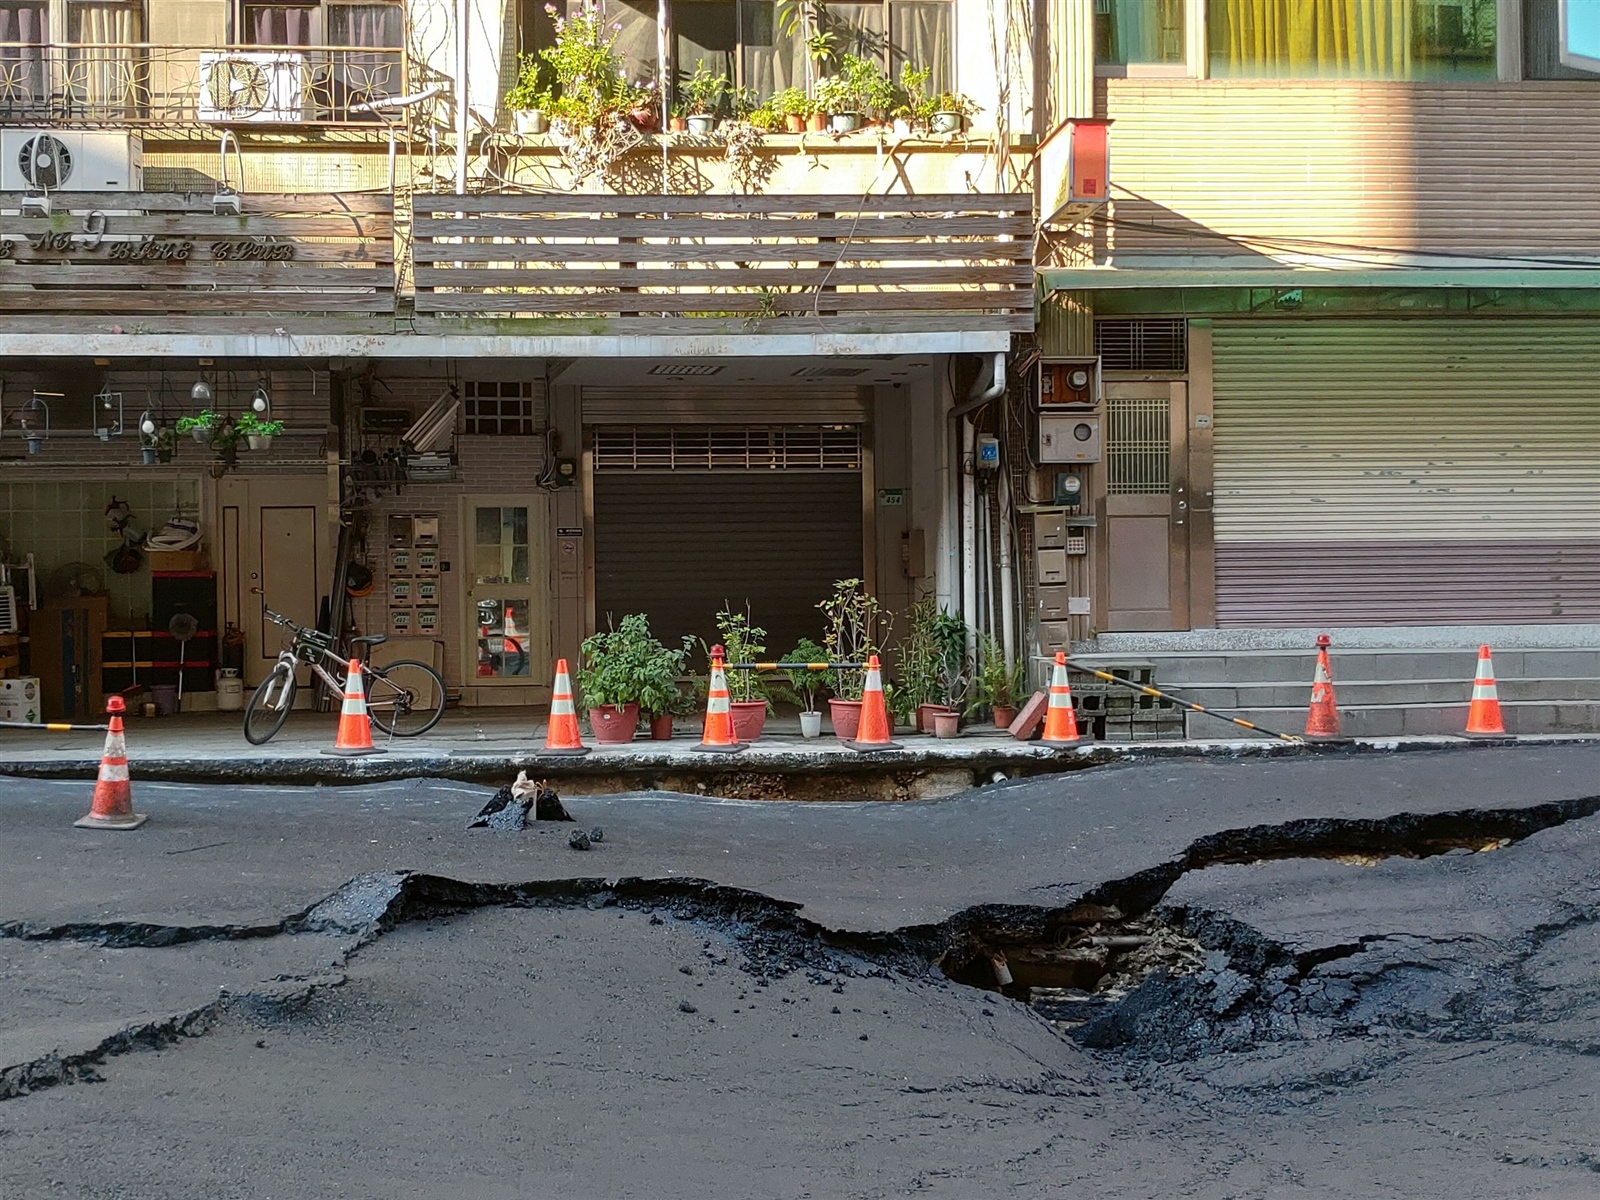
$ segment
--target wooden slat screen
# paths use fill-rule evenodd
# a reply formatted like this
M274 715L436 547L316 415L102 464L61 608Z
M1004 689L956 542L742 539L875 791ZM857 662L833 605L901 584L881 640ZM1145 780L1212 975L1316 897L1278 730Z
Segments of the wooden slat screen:
M391 332L395 307L393 198L375 194L245 195L242 215L215 215L210 196L163 193L52 193L50 217L21 216L22 195L0 192L0 318L9 330L50 329L53 314L118 317L146 332L322 330Z
M629 196L571 195L415 196L414 205L416 312L430 328L463 328L472 317L590 318L604 318L603 332L672 332L704 329L720 321L742 331L851 330L1030 330L1033 325L1031 197L1010 194L905 196Z

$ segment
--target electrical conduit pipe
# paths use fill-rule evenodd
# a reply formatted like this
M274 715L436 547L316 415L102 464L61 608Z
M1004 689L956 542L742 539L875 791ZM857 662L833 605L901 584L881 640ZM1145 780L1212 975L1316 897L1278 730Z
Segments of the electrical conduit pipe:
M994 352L987 386L979 388L983 375L979 376L967 400L951 409L950 418L961 418L961 475L962 617L968 628L968 653L976 651L976 635L981 616L978 610L978 572L975 492L976 453L975 428L968 414L1000 397L1006 391L1005 352Z

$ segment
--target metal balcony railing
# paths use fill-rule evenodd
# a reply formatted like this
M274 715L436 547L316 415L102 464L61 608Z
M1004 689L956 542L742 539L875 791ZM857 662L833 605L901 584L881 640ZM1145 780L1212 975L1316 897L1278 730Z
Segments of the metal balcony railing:
M306 46L180 46L149 44L40 44L0 43L0 126L38 124L131 127L368 127L399 119L400 113L381 102L406 94L406 57L403 49Z

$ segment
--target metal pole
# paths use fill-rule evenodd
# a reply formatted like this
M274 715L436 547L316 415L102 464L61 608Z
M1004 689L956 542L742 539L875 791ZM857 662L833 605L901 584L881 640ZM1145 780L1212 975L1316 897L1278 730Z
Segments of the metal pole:
M458 0L457 9L458 26L457 30L456 81L456 170L455 191L457 195L465 195L467 189L469 112L468 103L469 24L472 0Z
M1240 718L1236 718L1148 686L1135 683L1085 665L1069 657L1065 658L1067 664L1082 672L1104 681L1154 697L1169 700L1188 710L1201 713L1290 744L1304 744L1305 738L1297 736L1284 734L1269 730Z
M83 725L60 723L37 724L33 723L0 721L0 728L29 730L47 732L67 732L72 731L95 732L104 732L109 730L109 725L104 724L96 725Z

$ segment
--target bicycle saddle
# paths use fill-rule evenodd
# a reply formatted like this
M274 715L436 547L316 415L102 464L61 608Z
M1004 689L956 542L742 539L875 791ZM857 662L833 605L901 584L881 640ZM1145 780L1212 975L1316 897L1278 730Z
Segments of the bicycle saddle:
M353 645L362 645L375 646L383 643L387 641L387 635L380 635L369 635L353 637L350 640Z

